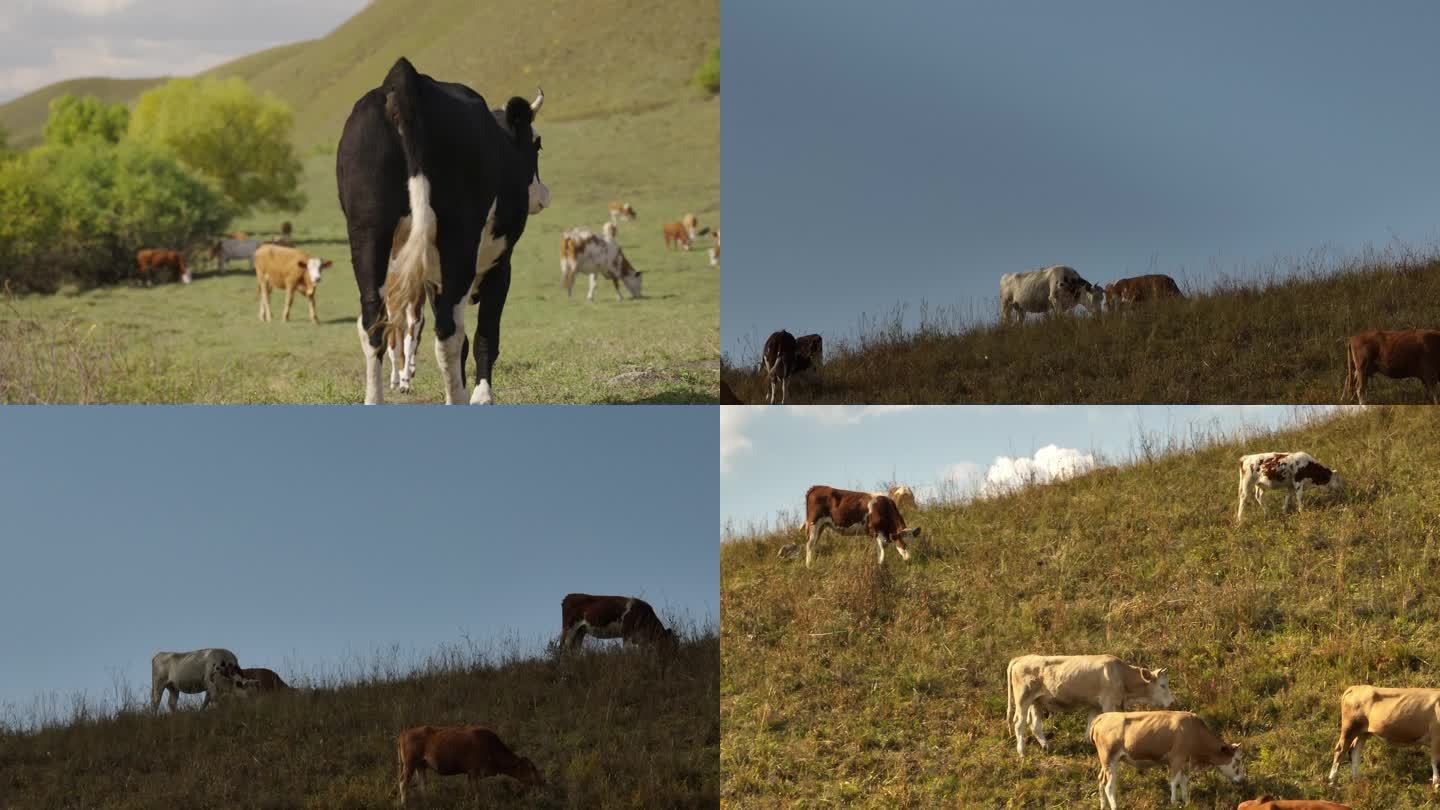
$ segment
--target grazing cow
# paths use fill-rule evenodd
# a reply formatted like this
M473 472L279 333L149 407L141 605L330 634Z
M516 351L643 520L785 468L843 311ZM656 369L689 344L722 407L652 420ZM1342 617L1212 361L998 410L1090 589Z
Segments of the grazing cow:
M1418 688L1388 688L1363 685L1351 685L1342 694L1340 709L1340 735L1334 747L1332 765L1327 780L1333 784L1336 780L1342 755L1350 753L1352 778L1359 778L1362 745L1369 736L1377 736L1394 745L1425 745L1429 748L1432 771L1432 789L1440 790L1440 689Z
M143 249L138 251L136 257L138 274L147 286L151 283L152 275L156 270L163 269L173 270L176 274L177 281L187 284L192 281L191 275L185 264L185 260L183 254L177 251L164 249Z
M1393 379L1418 378L1421 382L1427 399L1433 404L1440 404L1440 390L1436 390L1440 377L1440 330L1413 329L1396 331L1367 331L1349 337L1346 367L1346 376L1341 399L1348 399L1352 390L1358 404L1364 405L1364 388L1370 377L1377 373Z
M298 249L266 243L256 251L254 260L259 298L259 319L267 322L271 320L270 296L271 288L284 289L287 297L282 319L287 322L296 289L307 297L310 320L318 325L315 296L317 287L321 279L321 271L333 263L329 260L313 257Z
M1281 511L1288 510L1293 495L1297 510L1303 511L1301 493L1306 485L1322 486L1337 492L1343 490L1343 482L1335 471L1317 463L1309 454L1301 452L1268 452L1245 455L1240 460L1236 523L1242 521L1245 504L1251 496L1265 510L1263 494L1270 489L1281 489L1286 495Z
M152 657L152 711L158 710L162 694L169 692L168 705L172 712L176 710L180 693L191 694L206 693L202 707L207 707L212 701L231 694L245 696L253 683L245 678L234 653L226 649L209 648L190 652L159 652Z
M709 265L719 267L720 251L720 232L717 228L713 235L713 245L709 251Z
M888 496L895 501L897 507L913 509L917 508L916 501L912 490L908 486L902 485L892 485L888 491Z
M1136 277L1122 279L1106 285L1104 289L1104 299L1112 309L1120 305L1125 305L1170 299L1184 299L1183 295L1174 279L1164 274L1149 274Z
M254 271L254 255L262 243L255 239L231 239L227 238L217 242L212 246L209 255L216 260L216 271L223 269L230 260L237 259L242 259L247 261L252 272Z
M1051 266L1036 271L1003 274L1000 283L1000 317L1002 323L1009 322L1012 312L1017 323L1023 323L1026 313L1050 313L1067 312L1077 305L1082 305L1095 314L1101 313L1104 296L1104 290L1083 279L1074 269L1067 266Z
M478 779L505 774L527 786L541 786L546 783L531 759L517 756L491 729L480 726L454 726L446 727L422 726L403 730L396 741L399 764L399 799L402 806L407 802L406 791L412 776L418 772L422 793L425 789L426 773L429 769L441 776L466 774L472 791L478 791Z
M762 352L761 370L769 387L768 403L774 404L777 387L780 393L780 403L784 405L788 392L788 380L814 367L811 354L801 352L799 340L786 330L779 330L768 337ZM820 352L819 335L808 335L807 342L807 351ZM808 342L809 338L815 338L814 342ZM817 353L813 358L820 359Z
M412 291L415 297L406 301L393 301L386 298L387 322L396 324L399 328L386 330L386 350L391 366L390 388L405 393L412 391L412 382L416 372L419 346L425 320L424 312L426 292L424 286ZM393 270L395 261L403 245L408 241L412 218L407 215L401 217L392 240L390 266ZM400 306L400 311L392 310L392 306Z
M664 223L662 228L665 244L667 250L679 247L688 251L691 247L691 241L684 223Z
M1239 804L1236 810L1352 810L1348 805L1322 800L1297 800L1275 799L1267 794L1256 799L1248 800Z
M432 291L435 351L447 403L467 402L464 368L468 348L464 325L466 302L480 305L473 345L477 382L467 401L476 404L493 404L492 375L499 352L500 319L511 282L511 254L530 217L549 206L549 190L539 178L540 138L532 126L544 100L543 91L531 102L512 97L502 110L492 111L483 97L465 85L438 81L419 72L402 56L389 71L381 86L364 93L347 118L337 152L337 184L348 231L361 308L357 324L365 366L366 403L382 403L382 353L387 344L386 334L404 327L391 319L428 289ZM413 218L409 235L392 263L391 242L400 218L408 213Z
M1007 696L1006 721L1016 740L1017 751L1023 758L1026 741L1026 723L1043 750L1049 750L1049 743L1044 734L1043 722L1045 714L1082 708L1089 710L1088 724L1100 713L1120 711L1137 702L1165 709L1174 703L1174 699L1169 687L1167 669L1151 670L1129 664L1112 655L1073 655L1057 656L1025 655L1011 659L1007 666Z
M641 297L642 273L634 269L616 240L615 224L605 223L603 237L581 227L562 232L561 245L561 262L562 284L568 297L572 295L574 279L578 272L589 275L589 287L586 301L593 302L598 279L602 275L613 283L617 301L624 301L619 288L622 280L633 298Z
M240 670L242 677L248 681L254 681L253 689L259 692L264 692L288 690L292 688L276 673L268 668L246 668Z
M613 224L618 225L620 221L633 221L637 219L637 214L634 208L628 203L616 201L609 202L609 221Z
M743 400L739 399L727 383L723 380L720 381L720 404L725 405L742 405L746 403Z
M838 489L823 485L814 485L807 490L805 498L806 566L811 565L815 543L826 528L843 535L866 535L874 538L878 549L878 562L883 564L886 544L892 542L903 559L908 561L911 557L905 540L921 536L921 527L907 528L903 517L893 501L887 495Z
M823 337L818 334L801 335L795 338L797 356L807 361L807 365L817 373L823 364Z
M587 634L599 639L621 638L626 646L637 645L653 645L664 654L674 653L679 644L674 631L665 627L651 606L643 600L634 597L616 596L599 596L572 592L562 599L562 649L577 649Z
M1145 712L1105 712L1096 718L1090 728L1089 737L1096 749L1100 764L1099 781L1102 809L1108 799L1110 810L1117 810L1117 765L1125 761L1137 768L1159 765L1168 766L1172 803L1187 804L1189 800L1188 780L1190 769L1197 767L1213 767L1237 784L1245 780L1246 772L1239 746L1225 743L1194 713L1180 711L1149 711Z

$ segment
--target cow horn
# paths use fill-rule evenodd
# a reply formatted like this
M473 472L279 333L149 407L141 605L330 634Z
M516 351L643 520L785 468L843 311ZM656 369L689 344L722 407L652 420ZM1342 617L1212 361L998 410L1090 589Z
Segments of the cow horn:
M532 113L538 114L544 102L544 97L543 88L537 88L538 94L535 100L532 102L531 107Z

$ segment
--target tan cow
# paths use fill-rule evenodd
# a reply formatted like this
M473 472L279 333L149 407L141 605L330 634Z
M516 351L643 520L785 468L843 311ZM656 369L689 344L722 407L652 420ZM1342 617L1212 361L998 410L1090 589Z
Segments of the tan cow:
M272 288L285 289L286 297L283 319L287 322L294 296L297 289L308 298L310 319L318 324L315 301L316 288L321 278L321 270L332 265L332 261L310 256L299 249L271 244L258 246L254 257L260 306L259 313L260 321L271 321L270 294Z
M1118 763L1127 762L1138 768L1160 765L1168 766L1172 803L1187 804L1189 800L1188 780L1190 769L1198 767L1213 767L1237 784L1245 780L1246 773L1239 746L1225 743L1209 729L1201 718L1191 712L1169 711L1147 711L1143 712L1105 712L1095 718L1089 734L1100 762L1099 784L1102 810L1108 801L1110 810L1117 810Z
M665 244L667 250L679 247L687 251L691 249L691 240L683 223L664 223L662 228Z
M1347 805L1321 800L1295 800L1275 799L1267 794L1256 799L1248 800L1238 805L1237 810L1353 810Z
M811 565L815 543L827 527L842 535L866 535L874 537L878 550L878 561L883 565L885 545L893 541L902 558L909 561L910 555L906 543L906 538L918 538L922 532L919 527L907 528L900 511L888 496L865 492L837 489L823 485L809 487L806 493L806 567Z
M427 769L442 776L466 774L473 790L478 789L478 780L489 776L507 775L526 785L537 786L544 784L544 779L532 761L514 754L493 731L485 727L472 725L443 727L424 726L407 729L398 736L397 745L400 770L399 783L400 804L406 804L406 791L412 775L419 771L421 789L423 793Z
M1050 750L1043 728L1044 716L1054 712L1084 708L1089 710L1089 725L1100 712L1115 712L1140 703L1165 708L1173 704L1174 699L1169 687L1167 669L1151 670L1129 664L1112 655L1065 655L1059 656L1023 655L1010 660L1007 666L1007 692L1006 723L1015 736L1018 755L1024 757L1026 741L1026 722L1042 750Z
M903 509L914 509L918 507L912 490L907 486L898 484L890 487L888 493L889 497L894 500L897 506Z
M1420 688L1388 688L1354 684L1345 690L1341 699L1340 735L1334 747L1334 756L1328 778L1333 785L1337 777L1342 755L1348 751L1351 759L1352 778L1358 778L1363 743L1370 736L1377 736L1394 745L1424 745L1429 747L1432 770L1432 789L1440 789L1440 689Z

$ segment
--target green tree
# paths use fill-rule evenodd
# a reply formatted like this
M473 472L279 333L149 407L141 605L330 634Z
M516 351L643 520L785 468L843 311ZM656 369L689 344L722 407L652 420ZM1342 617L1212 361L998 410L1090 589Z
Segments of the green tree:
M138 141L162 145L189 167L214 183L243 213L258 208L298 211L306 202L298 186L302 167L290 139L294 118L289 106L270 95L257 96L243 79L175 79L142 95L131 117L129 136Z
M109 104L94 96L78 96L66 94L52 99L49 104L49 114L42 134L46 144L56 146L67 146L90 142L117 143L126 133L129 123L129 111L123 103Z

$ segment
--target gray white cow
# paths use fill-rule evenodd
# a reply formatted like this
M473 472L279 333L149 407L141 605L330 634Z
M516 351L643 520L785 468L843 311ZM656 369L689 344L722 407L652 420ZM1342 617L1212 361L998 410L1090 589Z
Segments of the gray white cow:
M1023 323L1026 313L1049 313L1068 312L1078 304L1095 314L1100 314L1104 298L1104 289L1083 279L1072 267L1056 265L1029 272L1003 274L1000 281L1000 317L1002 324L1010 320L1012 313L1017 323Z
M159 652L152 657L152 690L151 705L152 711L158 710L162 694L169 692L168 705L172 712L177 709L179 694L205 694L202 709L216 699L231 695L247 696L246 690L256 686L256 681L245 679L234 653L223 648L209 648L188 652Z

